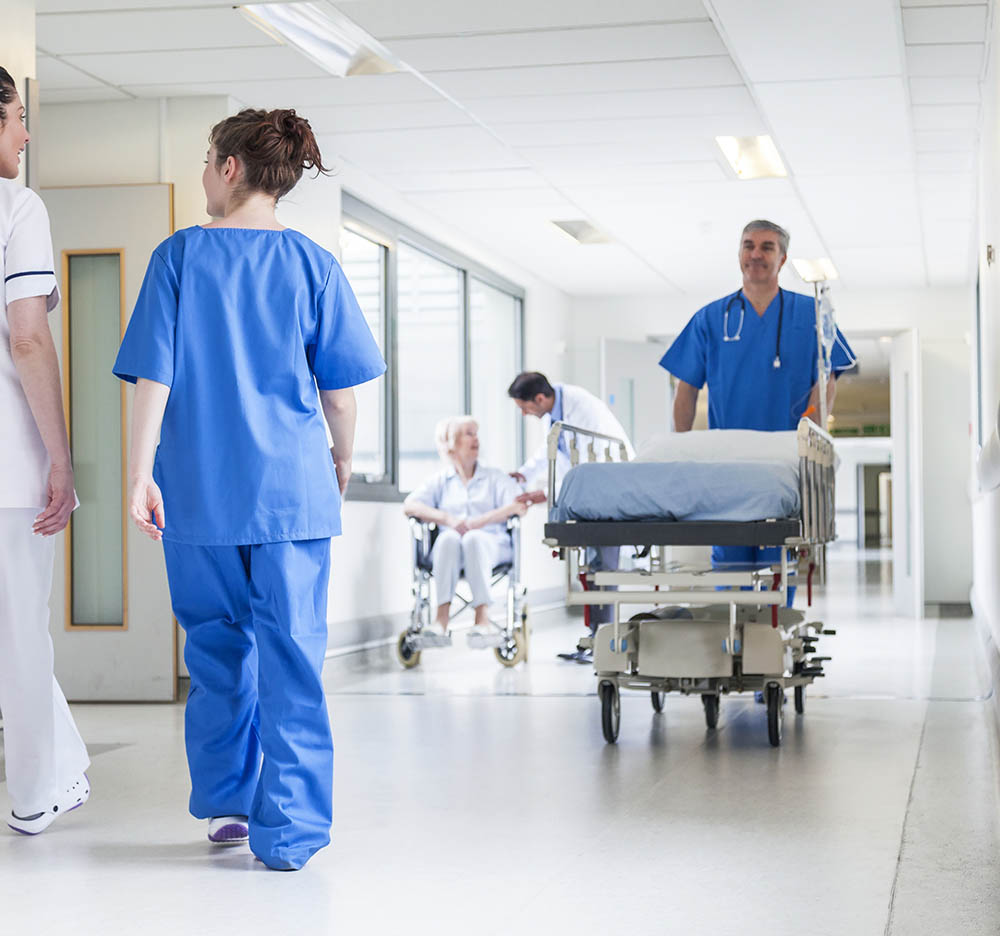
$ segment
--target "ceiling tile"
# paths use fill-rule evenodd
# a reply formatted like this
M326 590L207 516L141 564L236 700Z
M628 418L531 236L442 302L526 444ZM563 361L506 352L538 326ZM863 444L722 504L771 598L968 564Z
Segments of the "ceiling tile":
M916 162L917 170L921 173L956 172L971 171L975 168L976 160L976 155L971 149L963 152L918 152Z
M646 191L648 186L657 186L676 182L723 181L728 178L718 161L714 160L677 162L630 167L627 173L610 180L605 168L575 168L567 166L553 167L547 171L545 177L553 183L571 193L593 191L606 192L610 189Z
M800 176L843 173L847 169L863 172L886 172L911 169L913 162L910 126L904 86L901 77L845 81L818 81L757 85L758 98L792 172ZM865 101L865 107L858 107L858 101Z
M978 78L968 77L964 78L910 78L910 92L911 102L915 105L973 104L978 104L981 99L981 90Z
M393 40L387 44L391 51L413 68L436 71L514 66L555 65L698 56L719 56L727 52L712 23L705 22L661 24L468 36L447 36L438 38Z
M714 0L714 6L719 16L730 47L752 82L790 81L895 75L901 73L897 27L898 8L895 0L838 0L835 14L828 0L772 0L766 4L744 0Z
M49 89L40 85L40 98L43 105L131 100L129 96L120 90L104 85L94 87L63 89Z
M925 231L929 230L929 225L944 222L971 222L975 216L976 179L974 173L941 173L924 176L919 179L918 190Z
M467 101L482 97L506 97L517 95L579 94L601 92L732 86L743 87L743 81L728 55L575 65L537 66L440 72L430 69L424 73L445 91Z
M413 102L405 104L373 104L329 107L315 106L302 111L317 132L332 132L343 133L430 127L472 126L473 122L469 115L448 101L440 100L435 102Z
M850 175L801 178L797 183L808 208L831 250L842 247L876 248L886 244L919 244L921 235L920 216L917 207L916 176L908 172L883 175Z
M975 152L978 131L970 129L961 130L922 130L915 132L914 137L917 153L953 152L960 153Z
M868 288L921 287L926 285L927 279L922 246L884 246L880 247L840 247L833 251L831 257L840 274L842 285L848 289Z
M345 79L328 76L317 78L277 78L251 81L232 79L213 82L171 83L166 85L142 83L124 85L127 91L144 97L228 94L262 107L272 108L293 106L300 109L315 106L354 106L374 104L403 104L411 102L441 102L441 96L413 75L404 73L372 76L357 76Z
M234 7L190 9L127 10L36 16L36 39L38 46L53 54L112 52L133 52L159 50L275 46L275 41L249 23Z
M186 82L215 82L231 80L257 80L270 77L292 78L324 77L326 73L291 48L275 46L267 48L128 53L65 56L64 60L90 72L111 84L122 85L173 84L182 76Z
M909 46L906 49L907 72L910 77L968 77L978 78L982 71L984 50L984 44L964 44L962 45L931 45Z
M383 171L399 172L414 171L446 171L476 169L495 169L528 167L526 161L503 146L485 131L477 127L461 127L382 132L320 135L321 150L335 151L358 167L373 174Z
M700 0L619 0L611 5L605 0L512 0L501 3L471 3L466 0L423 0L419 3L401 3L396 0L338 0L336 7L373 35L381 39L404 36L436 36L449 34L548 29L662 21L703 20L707 16Z
M905 40L907 44L974 43L984 42L987 34L987 8L983 6L953 6L904 9L902 14Z
M522 168L518 169L494 169L439 172L420 172L410 171L395 173L383 172L380 178L395 189L404 192L463 191L487 190L504 191L511 189L545 189L550 187L549 183L533 169Z
M90 88L108 88L107 84L56 58L45 56L39 56L37 60L37 77L42 91Z
M564 120L619 119L641 117L672 117L742 113L755 106L745 87L623 92L479 99L468 106L476 116L488 123L522 122Z
M979 122L979 104L968 104L966 105L919 105L912 108L914 129L918 131L929 130L976 130Z
M711 161L718 150L713 141L664 141L639 147L624 147L616 143L595 144L584 146L519 146L518 151L528 163L543 171L568 169L602 168L609 172L618 169L663 163L701 161Z

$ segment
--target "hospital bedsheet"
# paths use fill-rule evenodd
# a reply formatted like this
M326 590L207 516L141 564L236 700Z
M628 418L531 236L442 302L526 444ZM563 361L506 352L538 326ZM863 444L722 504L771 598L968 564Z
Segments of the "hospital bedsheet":
M786 462L638 463L583 463L567 473L550 517L551 522L584 521L702 521L715 520L740 522L796 516L800 508L797 469Z

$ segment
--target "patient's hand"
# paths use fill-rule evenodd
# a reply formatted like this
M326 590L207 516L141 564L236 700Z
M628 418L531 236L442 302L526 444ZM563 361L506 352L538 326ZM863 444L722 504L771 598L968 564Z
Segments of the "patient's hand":
M527 512L530 505L528 502L517 499L512 506L510 516L515 516L523 517Z
M468 532L475 528L465 519L452 518L454 522L451 525L454 530L463 536Z

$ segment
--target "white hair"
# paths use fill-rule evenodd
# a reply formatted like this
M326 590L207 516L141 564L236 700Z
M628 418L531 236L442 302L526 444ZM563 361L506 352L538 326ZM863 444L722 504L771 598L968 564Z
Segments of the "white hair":
M478 422L472 417L468 415L450 417L442 420L437 425L435 432L435 440L440 457L446 462L450 461L454 451L459 431L470 424L478 428Z

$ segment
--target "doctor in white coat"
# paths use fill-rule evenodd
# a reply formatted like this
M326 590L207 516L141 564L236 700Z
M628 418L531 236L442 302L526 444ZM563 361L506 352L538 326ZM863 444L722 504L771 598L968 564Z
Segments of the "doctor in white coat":
M545 434L540 445L533 454L512 476L522 484L530 485L545 477L548 465L547 435L553 423L561 422L623 440L630 460L636 455L624 429L608 407L598 398L581 387L569 384L552 384L540 372L523 372L517 376L508 389L508 394L524 415L542 419ZM609 547L588 551L588 563L592 571L618 569L619 547ZM556 470L557 490L570 466L568 444L564 434L560 439ZM613 619L612 605L590 606L589 622L592 635L599 625ZM592 658L590 651L579 648L575 652L558 654L562 658L588 664ZM543 491L535 490L521 496L528 503L536 503L546 499Z
M7 787L11 803L7 824L17 832L33 835L43 831L57 818L83 804L89 796L88 755L53 673L53 648L49 632L49 596L53 574L55 535L65 528L75 504L74 479L63 409L58 360L48 325L48 314L59 301L46 208L37 194L16 182L21 153L29 138L24 123L24 108L11 75L0 67L0 310L0 498L0 708L3 714Z

